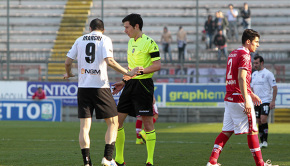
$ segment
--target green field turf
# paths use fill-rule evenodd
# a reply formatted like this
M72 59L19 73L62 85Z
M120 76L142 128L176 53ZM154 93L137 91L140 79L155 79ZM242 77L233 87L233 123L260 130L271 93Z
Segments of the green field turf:
M0 166L12 165L17 166L43 166L47 165L64 166L82 166L82 160L78 140L79 123L75 122L40 122L0 121ZM156 166L205 166L210 156L214 141L221 130L223 124L219 123L186 124L182 123L156 123L157 139L154 164ZM290 165L290 124L269 124L269 147L262 150L264 160L271 159L273 163L282 166ZM246 135L241 135L237 136L232 136L226 145L220 157L219 162L224 166L255 166L254 161L248 148ZM125 123L126 138L125 149L125 160L128 166L144 166L146 158L146 149L145 145L135 145L135 123ZM99 164L103 156L104 146L104 135L106 126L105 123L93 123L91 134L91 155L94 166Z

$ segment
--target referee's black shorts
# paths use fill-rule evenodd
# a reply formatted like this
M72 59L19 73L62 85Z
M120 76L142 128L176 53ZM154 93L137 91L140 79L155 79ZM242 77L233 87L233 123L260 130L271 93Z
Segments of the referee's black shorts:
M110 88L78 88L78 92L77 96L78 100L78 118L92 118L94 110L95 110L96 115L96 119L103 119L113 117L118 115L118 114L115 102L111 93Z
M132 79L126 82L125 86L121 95L119 99L119 102L117 108L118 112L123 113L128 113L128 115L135 117L139 115L144 116L153 116L153 108L152 103L153 105L154 84L152 78L148 78L150 79Z

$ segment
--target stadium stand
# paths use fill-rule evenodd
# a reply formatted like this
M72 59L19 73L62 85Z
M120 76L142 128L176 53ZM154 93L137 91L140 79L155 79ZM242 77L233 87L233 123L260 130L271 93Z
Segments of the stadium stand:
M69 50L77 38L83 34L88 17L89 12L90 14L90 9L92 5L92 0L81 0L83 1L75 0L68 0L66 4L64 12L62 18L54 44L52 51L51 57L49 58L48 73L51 77L48 78L48 80L58 80L63 78L59 76L66 72L65 71L63 63L58 63L59 61L64 62L66 58L66 54Z
M93 4L85 7L78 3L86 3L86 1L66 0L10 0L10 53L12 61L20 61L24 62L35 61L44 63L49 62L54 62L56 64L42 65L42 67L49 66L48 75L52 77L59 76L59 72L63 72L62 65L56 63L63 63L64 52L66 53L75 39L84 33L88 33L88 24L87 19L90 20L96 17L101 17L101 1L92 0ZM222 67L217 61L217 54L215 50L205 50L205 45L201 40L203 25L208 13L213 15L216 11L220 10L225 13L228 9L228 1L213 0L199 1L199 15L198 32L196 32L196 5L195 1L184 0L178 1L153 0L138 2L140 1L124 1L108 0L104 2L104 20L106 28L105 33L112 38L114 46L115 57L118 62L126 62L126 50L128 38L123 32L123 27L121 21L123 17L129 13L135 12L139 13L143 16L145 24L143 31L154 39L159 43L163 26L167 26L173 36L174 41L171 46L173 53L174 67L178 66L177 57L176 32L181 24L188 33L188 43L187 48L186 63L194 67L196 58L195 54L196 40L196 35L199 34L199 63L204 64L210 67L214 65ZM261 45L258 51L267 60L271 60L272 67L275 73L285 73L285 81L290 80L289 65L289 43L290 31L288 30L290 26L288 9L290 5L287 0L269 1L263 1L263 5L257 0L253 0L249 2L249 6L252 12L252 27L257 30L262 34ZM0 55L3 64L6 59L6 1L0 1ZM62 21L69 16L83 16L84 22ZM240 42L231 42L228 47L229 51L239 46ZM243 2L237 1L231 1L238 9L242 7ZM164 64L165 69L171 65ZM240 36L242 32L241 27L239 27Z
M276 110L275 108L274 118L274 122L278 122L282 123L280 122L285 123L289 123L290 121L290 109L288 108L289 109L285 108L277 108Z

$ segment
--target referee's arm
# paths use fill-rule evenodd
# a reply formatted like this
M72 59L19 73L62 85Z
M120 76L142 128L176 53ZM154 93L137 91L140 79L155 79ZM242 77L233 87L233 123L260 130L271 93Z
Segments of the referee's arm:
M134 68L133 70L129 71L124 68L111 57L107 57L106 59L105 57L105 60L108 65L109 66L115 70L125 75L127 75L131 77L137 74L139 70L142 70L143 68L142 69L139 67Z
M150 53L151 59L152 60L154 61L152 62L153 64L146 68L145 67L143 73L146 74L152 73L156 71L159 71L161 68L160 52L158 51L156 52L154 52Z
M146 74L152 73L156 71L159 71L161 68L161 61L160 60L157 60L152 62L153 64L150 66L146 68L145 67L143 73Z

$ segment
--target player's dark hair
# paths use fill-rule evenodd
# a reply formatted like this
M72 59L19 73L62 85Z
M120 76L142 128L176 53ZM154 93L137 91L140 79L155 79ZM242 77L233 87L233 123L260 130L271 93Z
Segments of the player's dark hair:
M140 14L133 13L128 15L122 20L122 24L123 23L127 21L129 21L129 24L133 27L135 27L136 23L137 24L139 25L139 29L142 31L143 24L143 20Z
M90 22L90 26L92 31L97 30L105 31L104 30L104 25L103 21L97 18L95 19L94 19Z
M264 62L264 60L262 56L258 55L257 54L254 58L254 60L255 60L259 59L260 64L262 62Z
M245 44L247 40L250 40L252 42L256 37L260 38L260 36L258 32L254 30L250 29L245 29L247 30L244 30L242 37L242 44Z

